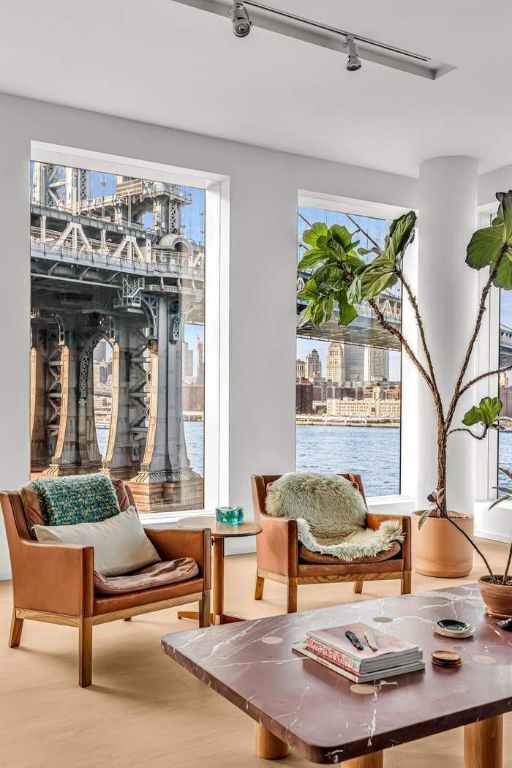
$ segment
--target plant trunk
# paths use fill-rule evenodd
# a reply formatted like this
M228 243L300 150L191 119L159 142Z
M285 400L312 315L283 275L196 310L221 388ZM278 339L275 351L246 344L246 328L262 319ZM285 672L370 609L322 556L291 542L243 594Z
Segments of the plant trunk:
M446 498L447 486L447 432L446 427L442 418L438 416L437 462L437 503L438 507L437 516L441 516L447 513L447 502Z

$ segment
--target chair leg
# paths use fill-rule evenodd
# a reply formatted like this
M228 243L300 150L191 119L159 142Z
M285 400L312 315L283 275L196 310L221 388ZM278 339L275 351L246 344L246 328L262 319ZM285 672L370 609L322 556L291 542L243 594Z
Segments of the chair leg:
M128 617L124 618L124 621L127 622L131 621L132 619L131 615L130 617Z
M297 612L297 583L290 579L287 585L287 613L293 613Z
M401 582L401 593L402 595L411 593L412 586L411 582L412 572L410 571L404 571Z
M264 578L257 573L256 578L254 600L260 600L263 598L264 584Z
M209 590L202 593L202 598L199 604L199 627L201 628L210 627L210 592Z
M18 647L20 644L22 634L23 626L23 619L18 618L16 615L16 608L13 608L11 624L9 638L9 647L14 648Z
M363 590L363 581L355 581L354 584L354 593L359 594L361 594Z
M92 683L92 624L91 620L87 618L82 618L79 624L79 683L80 687L89 687Z

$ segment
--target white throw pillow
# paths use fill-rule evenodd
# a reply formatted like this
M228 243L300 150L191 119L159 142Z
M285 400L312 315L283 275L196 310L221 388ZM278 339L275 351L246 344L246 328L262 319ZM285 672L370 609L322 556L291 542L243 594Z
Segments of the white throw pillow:
M94 570L105 576L116 576L128 573L161 560L160 556L145 532L135 508L131 506L126 510L101 522L53 526L34 525L33 529L39 542L63 544L88 545L94 547Z

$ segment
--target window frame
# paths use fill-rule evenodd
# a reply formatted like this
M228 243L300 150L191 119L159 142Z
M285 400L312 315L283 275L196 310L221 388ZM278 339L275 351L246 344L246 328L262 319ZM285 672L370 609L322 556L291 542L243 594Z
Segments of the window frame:
M412 514L416 507L415 500L415 483L417 464L414 452L409 449L415 439L415 434L413 420L403 419L404 412L411 408L416 399L415 384L416 371L401 351L401 404L400 427L400 493L383 496L367 497L368 506L374 511L385 513L400 511L406 514ZM296 208L307 207L360 216L392 220L414 208L391 205L383 203L303 190L299 190ZM413 319L402 305L402 328L407 334L407 329L415 328ZM417 248L414 243L409 254L412 270L416 272ZM295 467L296 465L296 438L295 440Z
M30 160L117 175L123 175L199 188L205 190L205 306L204 340L205 348L205 395L204 428L204 509L142 514L143 523L158 524L173 523L182 517L205 514L203 510L227 503L229 488L229 280L230 181L228 176L82 149L36 141L31 141Z

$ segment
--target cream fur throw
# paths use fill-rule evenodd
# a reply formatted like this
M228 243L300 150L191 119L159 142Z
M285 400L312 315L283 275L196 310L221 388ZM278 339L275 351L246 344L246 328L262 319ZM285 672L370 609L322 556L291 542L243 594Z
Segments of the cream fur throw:
M384 521L376 531L366 527L367 510L363 497L350 481L338 475L310 473L288 473L272 483L267 489L266 510L269 515L297 520L299 540L310 550L334 556L349 562L364 557L373 557L389 548L393 541L403 541L400 521Z

